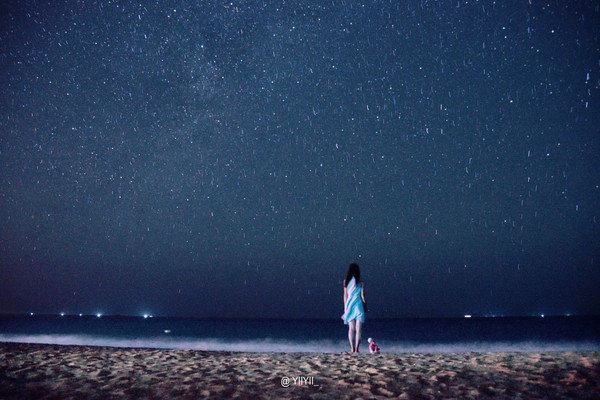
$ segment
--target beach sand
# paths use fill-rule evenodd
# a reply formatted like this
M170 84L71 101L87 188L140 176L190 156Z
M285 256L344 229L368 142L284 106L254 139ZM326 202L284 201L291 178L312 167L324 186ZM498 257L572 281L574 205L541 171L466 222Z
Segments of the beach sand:
M474 398L513 399L552 399L557 398L600 399L600 352L496 353L384 354L258 353L167 350L0 343L0 399L139 398L183 398L188 399L211 398L290 399L303 398L322 399L397 398L401 399Z

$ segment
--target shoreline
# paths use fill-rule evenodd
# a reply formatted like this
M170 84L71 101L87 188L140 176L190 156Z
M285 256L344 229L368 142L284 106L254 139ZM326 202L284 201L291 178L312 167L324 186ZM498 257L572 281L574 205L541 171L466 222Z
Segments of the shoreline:
M7 343L0 341L0 399L31 398L216 398L290 399L295 398L334 399L377 398L428 399L448 398L541 399L557 398L600 399L600 352L592 351L415 353L376 354L362 353L358 354L297 352L293 353L154 349L150 348L127 348L45 344Z
M229 340L210 337L198 338L166 334L141 338L115 337L80 334L0 334L0 343L10 343L121 348L140 349L188 350L207 351L226 351L255 353L313 353L340 354L349 348L347 340L334 341L326 339L299 341L276 338L252 338ZM519 341L467 341L422 343L408 342L390 342L379 340L386 354L427 353L426 354L475 352L479 353L538 352L600 352L600 341L533 341L529 340ZM362 343L362 351L367 351L368 347L366 341Z

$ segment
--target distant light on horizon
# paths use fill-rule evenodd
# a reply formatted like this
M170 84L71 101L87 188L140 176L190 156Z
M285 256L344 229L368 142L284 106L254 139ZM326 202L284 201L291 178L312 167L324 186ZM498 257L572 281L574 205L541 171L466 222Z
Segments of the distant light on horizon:
M144 314L143 317L145 319L146 319L150 316L148 314Z
M546 316L544 314L540 314L540 317L543 318Z
M81 313L79 313L80 318L83 314Z
M99 318L103 315L101 313L97 313L96 316L98 318Z
M465 313L464 318L471 318L471 315L470 314L466 314Z
M30 312L30 316L33 316L35 314L32 312Z
M63 313L62 311L60 314L61 317L64 317L65 315L64 311Z

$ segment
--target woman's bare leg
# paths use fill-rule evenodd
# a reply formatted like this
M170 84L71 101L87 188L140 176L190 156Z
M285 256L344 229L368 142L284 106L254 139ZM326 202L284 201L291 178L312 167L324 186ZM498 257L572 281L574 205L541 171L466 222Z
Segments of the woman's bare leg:
M359 348L361 337L362 329L362 325L361 321L356 320L355 328L356 330L355 343L354 347L356 352L359 352Z
M351 347L351 352L354 352L355 350L354 342L355 330L355 320L351 320L353 321L349 321L349 327L348 336Z

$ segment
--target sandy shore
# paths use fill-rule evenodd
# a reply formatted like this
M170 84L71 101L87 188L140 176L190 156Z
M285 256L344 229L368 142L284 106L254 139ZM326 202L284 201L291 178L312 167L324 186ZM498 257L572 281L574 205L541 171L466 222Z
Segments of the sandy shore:
M409 354L368 354L250 353L139 349L0 343L0 399L45 398L50 399L87 398L91 399L110 398L253 398L291 399L296 398L329 399L387 398L416 399L454 398L535 399L571 398L576 399L600 399L600 353L594 352Z

